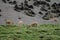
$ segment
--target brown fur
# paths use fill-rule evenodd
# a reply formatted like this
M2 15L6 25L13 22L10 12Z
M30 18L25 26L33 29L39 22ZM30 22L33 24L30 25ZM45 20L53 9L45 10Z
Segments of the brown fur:
M37 22L33 22L29 25L33 27L37 27Z
M56 22L59 20L55 17L53 17L52 20Z
M14 23L10 20L6 20L6 24L8 25L12 25Z

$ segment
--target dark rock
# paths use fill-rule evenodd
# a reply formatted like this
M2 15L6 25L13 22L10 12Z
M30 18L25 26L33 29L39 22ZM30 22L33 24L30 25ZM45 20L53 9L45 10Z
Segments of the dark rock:
M55 9L56 9L57 3L54 3L50 6Z
M22 19L20 17L17 19Z
M42 11L46 11L47 13L47 10L43 8L39 9Z
M31 10L27 7L24 7L24 10Z
M25 0L24 3L26 5L29 3L27 2L29 1Z
M24 8L27 9L25 8L29 9L33 9L33 5L27 5L26 7L26 4Z
M51 10L51 13L58 13L54 10Z
M51 2L51 0L46 0L47 2Z
M32 1L36 1L38 0L34 0Z
M25 11L26 15L27 15L31 17L35 17L36 14L31 10L27 10Z
M0 13L0 18L2 16Z
M44 1L40 1L41 6L43 3L45 6L46 2Z
M9 4L12 4L12 1L9 1Z
M60 13L60 10L51 10L52 13Z
M48 3L44 4L49 7L50 7L50 4Z
M48 10L52 9L50 8L52 7L48 7Z
M27 0L30 1L32 0Z
M16 1L11 2L13 1L9 1L9 4L14 5L18 4L17 3Z
M29 5L28 4L24 4L24 6L28 7Z
M39 6L40 4L40 2L38 1L36 1L32 4L35 6Z
M60 13L60 10L55 10L59 13Z
M2 0L2 2L6 3L6 0Z
M0 11L1 12L2 12L1 8Z
M30 8L33 9L33 5L28 5L28 1L25 0L24 3L24 7Z
M48 18L45 14L42 18L42 19L47 20L49 20L49 16Z
M58 14L58 18L60 15L60 14Z
M46 17L49 13L45 13Z
M14 1L13 0L13 4L16 4L18 2Z
M21 5L15 5L14 10L20 12L22 10L24 10L23 6Z
M47 11L43 17L41 17L45 20L49 20L51 15L50 12L51 11Z
M21 12L21 11L22 10L14 9L14 11Z
M33 5L30 5L27 7L33 9Z
M39 14L43 15L43 13L39 11Z
M50 4L44 1L36 1L32 4L35 6L43 5L50 6Z
M6 0L9 1L11 0Z
M57 6L60 6L60 3L58 3Z

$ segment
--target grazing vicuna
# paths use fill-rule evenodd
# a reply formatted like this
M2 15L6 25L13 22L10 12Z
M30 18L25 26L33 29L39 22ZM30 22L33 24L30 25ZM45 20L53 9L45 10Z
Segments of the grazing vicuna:
M58 20L57 18L53 18L53 19L56 23Z
M6 20L6 24L8 25L12 25L13 24L12 20Z
M37 22L33 22L29 25L32 27L37 27Z
M18 21L18 25L20 26L25 24L24 23L23 21Z
M53 16L51 19L55 22L59 21L58 20L58 18Z

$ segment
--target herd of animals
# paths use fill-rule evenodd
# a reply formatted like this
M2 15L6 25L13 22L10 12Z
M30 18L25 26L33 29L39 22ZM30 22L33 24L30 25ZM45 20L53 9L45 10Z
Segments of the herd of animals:
M32 23L27 25L30 27L31 25L31 27L35 27L39 24L36 22L32 22ZM13 25L15 24L10 20L6 20L6 25L10 25L8 26ZM23 21L19 21L18 24L18 26L25 25Z
M41 11L38 12L39 15L42 15L42 19L44 19L44 20L50 20L51 19L54 20L56 23L58 20L57 18L60 17L60 3L56 3L55 1L52 5L49 4L51 2L51 0L45 0L45 1L42 1L42 0L24 0L24 2L20 4L17 4L18 2L16 0L13 0L13 1L12 0L2 0L2 2L6 4L14 5L14 7L13 7L14 9L13 10L17 12L25 11L24 12L27 16L34 17L36 16L36 13L32 9L34 9L34 6L36 6L36 7L42 7L40 8ZM31 5L28 4L28 1L33 1L33 4ZM2 10L0 9L0 12L2 12ZM0 18L2 15L0 14ZM18 18L18 19L21 19L21 18ZM7 21L9 23L9 21ZM45 12L45 13L42 13ZM43 15L43 14L45 14ZM11 21L10 22L11 22Z

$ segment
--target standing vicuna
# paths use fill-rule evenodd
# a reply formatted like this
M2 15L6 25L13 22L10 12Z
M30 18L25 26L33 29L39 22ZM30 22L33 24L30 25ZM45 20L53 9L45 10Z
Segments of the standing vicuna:
M58 18L53 16L51 19L52 21L57 22L58 20Z
M18 25L20 26L25 24L24 23L23 21L18 21Z

